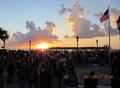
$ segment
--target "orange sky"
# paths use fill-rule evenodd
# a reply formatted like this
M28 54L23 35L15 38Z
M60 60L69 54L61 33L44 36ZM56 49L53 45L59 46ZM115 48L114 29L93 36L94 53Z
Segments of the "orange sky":
M32 42L32 49L38 48L37 45L43 43L48 43L50 47L75 47L76 45L76 41L75 36L79 36L80 37L79 42L79 47L92 47L96 46L96 40L99 40L98 46L103 46L108 44L108 28L105 28L106 24L109 26L107 22L100 23L100 18L107 9L110 4L110 14L111 26L113 29L111 33L111 34L116 36L111 36L111 47L114 49L119 49L120 44L119 43L119 38L118 34L116 25L116 21L120 15L120 7L119 3L120 1L108 0L97 0L99 1L93 0L56 0L50 3L45 1L38 0L37 4L36 1L32 0L28 0L17 2L19 1L10 2L12 1L5 1L3 0L0 6L1 11L3 11L0 17L0 25L3 29L7 30L10 35L9 39L6 43L6 48L11 49L29 49L29 40L33 41ZM4 45L2 44L4 43L0 42L0 46ZM65 36L69 37L70 38L65 38ZM97 3L94 5L93 7L93 3ZM11 13L12 10L12 15Z
M79 39L79 47L96 47L96 40L99 40L98 46L100 46L100 47L108 44L108 37L107 36L105 37L100 37L85 39ZM48 43L49 45L49 47L76 47L76 39L72 38L68 39L63 38L63 40L52 42L54 43ZM116 36L111 37L111 45L113 49L119 49L119 36L118 35ZM26 43L28 44L24 44L15 46L6 46L7 48L12 49L18 49L16 48L21 49L29 49L29 43ZM32 49L37 49L38 48L38 44L45 43L43 42L40 43L32 44L31 48L32 46Z

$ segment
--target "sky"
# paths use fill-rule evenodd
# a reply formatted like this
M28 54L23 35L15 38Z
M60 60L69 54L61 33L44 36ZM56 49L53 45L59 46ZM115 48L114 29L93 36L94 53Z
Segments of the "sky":
M108 6L110 6L111 34L111 47L114 49L119 49L120 44L119 43L118 38L119 40L118 32L116 24L116 19L117 21L118 16L120 16L120 0L0 0L0 13L1 11L0 18L0 27L1 27L9 32L10 37L6 44L8 49L9 48L20 48L20 49L24 48L28 48L29 43L28 43L30 39L32 42L32 48L36 48L37 44L43 43L47 43L52 47L72 47L76 46L76 41L75 37L79 35L79 47L83 47L96 46L96 40L99 40L99 46L103 46L108 44L108 20L102 23L100 23L99 19L102 14L107 10ZM0 46L2 46L2 42L0 42Z

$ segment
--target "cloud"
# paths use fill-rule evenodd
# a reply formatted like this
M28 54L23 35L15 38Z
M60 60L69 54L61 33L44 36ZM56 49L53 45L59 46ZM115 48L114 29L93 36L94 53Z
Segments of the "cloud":
M120 16L120 9L115 9L113 7L110 11L110 15L113 16ZM95 13L94 15L98 17L101 17L102 16L104 12L99 12L101 13Z
M111 31L110 29L111 33L110 31L111 35L117 35L119 33L117 27L116 22L118 18L120 15L120 9L113 9L113 7L110 11L111 21L111 29L110 27ZM104 30L102 30L107 32L108 35L108 31L105 29L109 29L109 26L107 20L104 24ZM94 15L99 18L103 15L103 12L99 12L101 13L95 13Z
M99 25L95 24L92 24L92 22L86 18L86 12L84 8L82 8L79 2L80 1L74 1L74 2L71 8L69 8L70 9L72 10L68 11L70 12L66 11L63 13L69 13L68 17L66 17L66 20L65 18L64 23L71 26L73 34L72 36L74 37L79 36L81 38L88 38L97 37L104 36L108 35L108 30L105 30L109 28L101 29ZM111 30L111 34L113 35L117 34L117 31L115 30ZM104 13L98 13L100 14L96 14L94 15L99 16ZM70 35L69 37L67 36L64 37L70 38ZM118 12L118 10L113 13L117 12L116 13ZM65 8L67 9L68 9L68 8ZM108 27L107 25L106 27Z
M113 28L116 28L117 27L116 22L118 18L120 15L120 9L111 9L111 23Z
M111 9L111 15L118 16L120 16L120 9Z
M65 35L64 38L70 38L70 36L69 35Z
M90 38L100 36L105 36L105 32L101 30L99 26L96 24L92 24L91 21L87 20L85 14L86 16L85 12L86 13L84 9L84 8L81 7L79 2L77 1L76 0L71 8L71 12L70 10L69 15L65 20L64 23L65 23L71 26L72 28L73 35L72 36L74 37L79 36L81 38ZM66 36L64 36L68 38L70 37Z
M99 18L104 14L101 12L99 13L95 13L94 15Z
M30 39L33 43L40 42L38 43L43 42L52 42L58 39L58 36L57 35L53 35L52 32L55 30L56 26L53 22L49 21L46 22L46 26L42 29L40 27L36 27L35 23L32 21L26 21L26 29L28 29L28 32L27 33L23 33L19 32L13 34L11 39L8 43L9 45L24 44L28 42Z
M60 5L61 9L59 10L59 14L62 15L66 13L71 11L71 8L65 8L63 4Z
M111 24L112 28L116 28L117 27L116 22L117 20L120 15L120 9L111 9L110 12L111 20ZM101 13L95 13L94 15L99 18L102 16L104 12L99 12Z

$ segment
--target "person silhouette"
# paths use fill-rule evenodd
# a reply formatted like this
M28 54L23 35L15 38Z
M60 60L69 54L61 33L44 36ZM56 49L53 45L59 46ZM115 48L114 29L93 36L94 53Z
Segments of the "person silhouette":
M112 66L112 72L111 73L113 77L111 80L111 84L112 88L120 88L120 61L118 57L116 56L113 57Z
M87 77L85 79L84 88L97 88L98 83L98 79L99 78L95 77L95 75L94 71L91 71Z

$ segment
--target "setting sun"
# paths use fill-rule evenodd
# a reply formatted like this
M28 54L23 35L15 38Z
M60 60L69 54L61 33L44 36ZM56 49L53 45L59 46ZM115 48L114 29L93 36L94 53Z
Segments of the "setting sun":
M40 49L48 49L49 48L49 44L45 43L40 43L42 44L38 44L37 47Z

